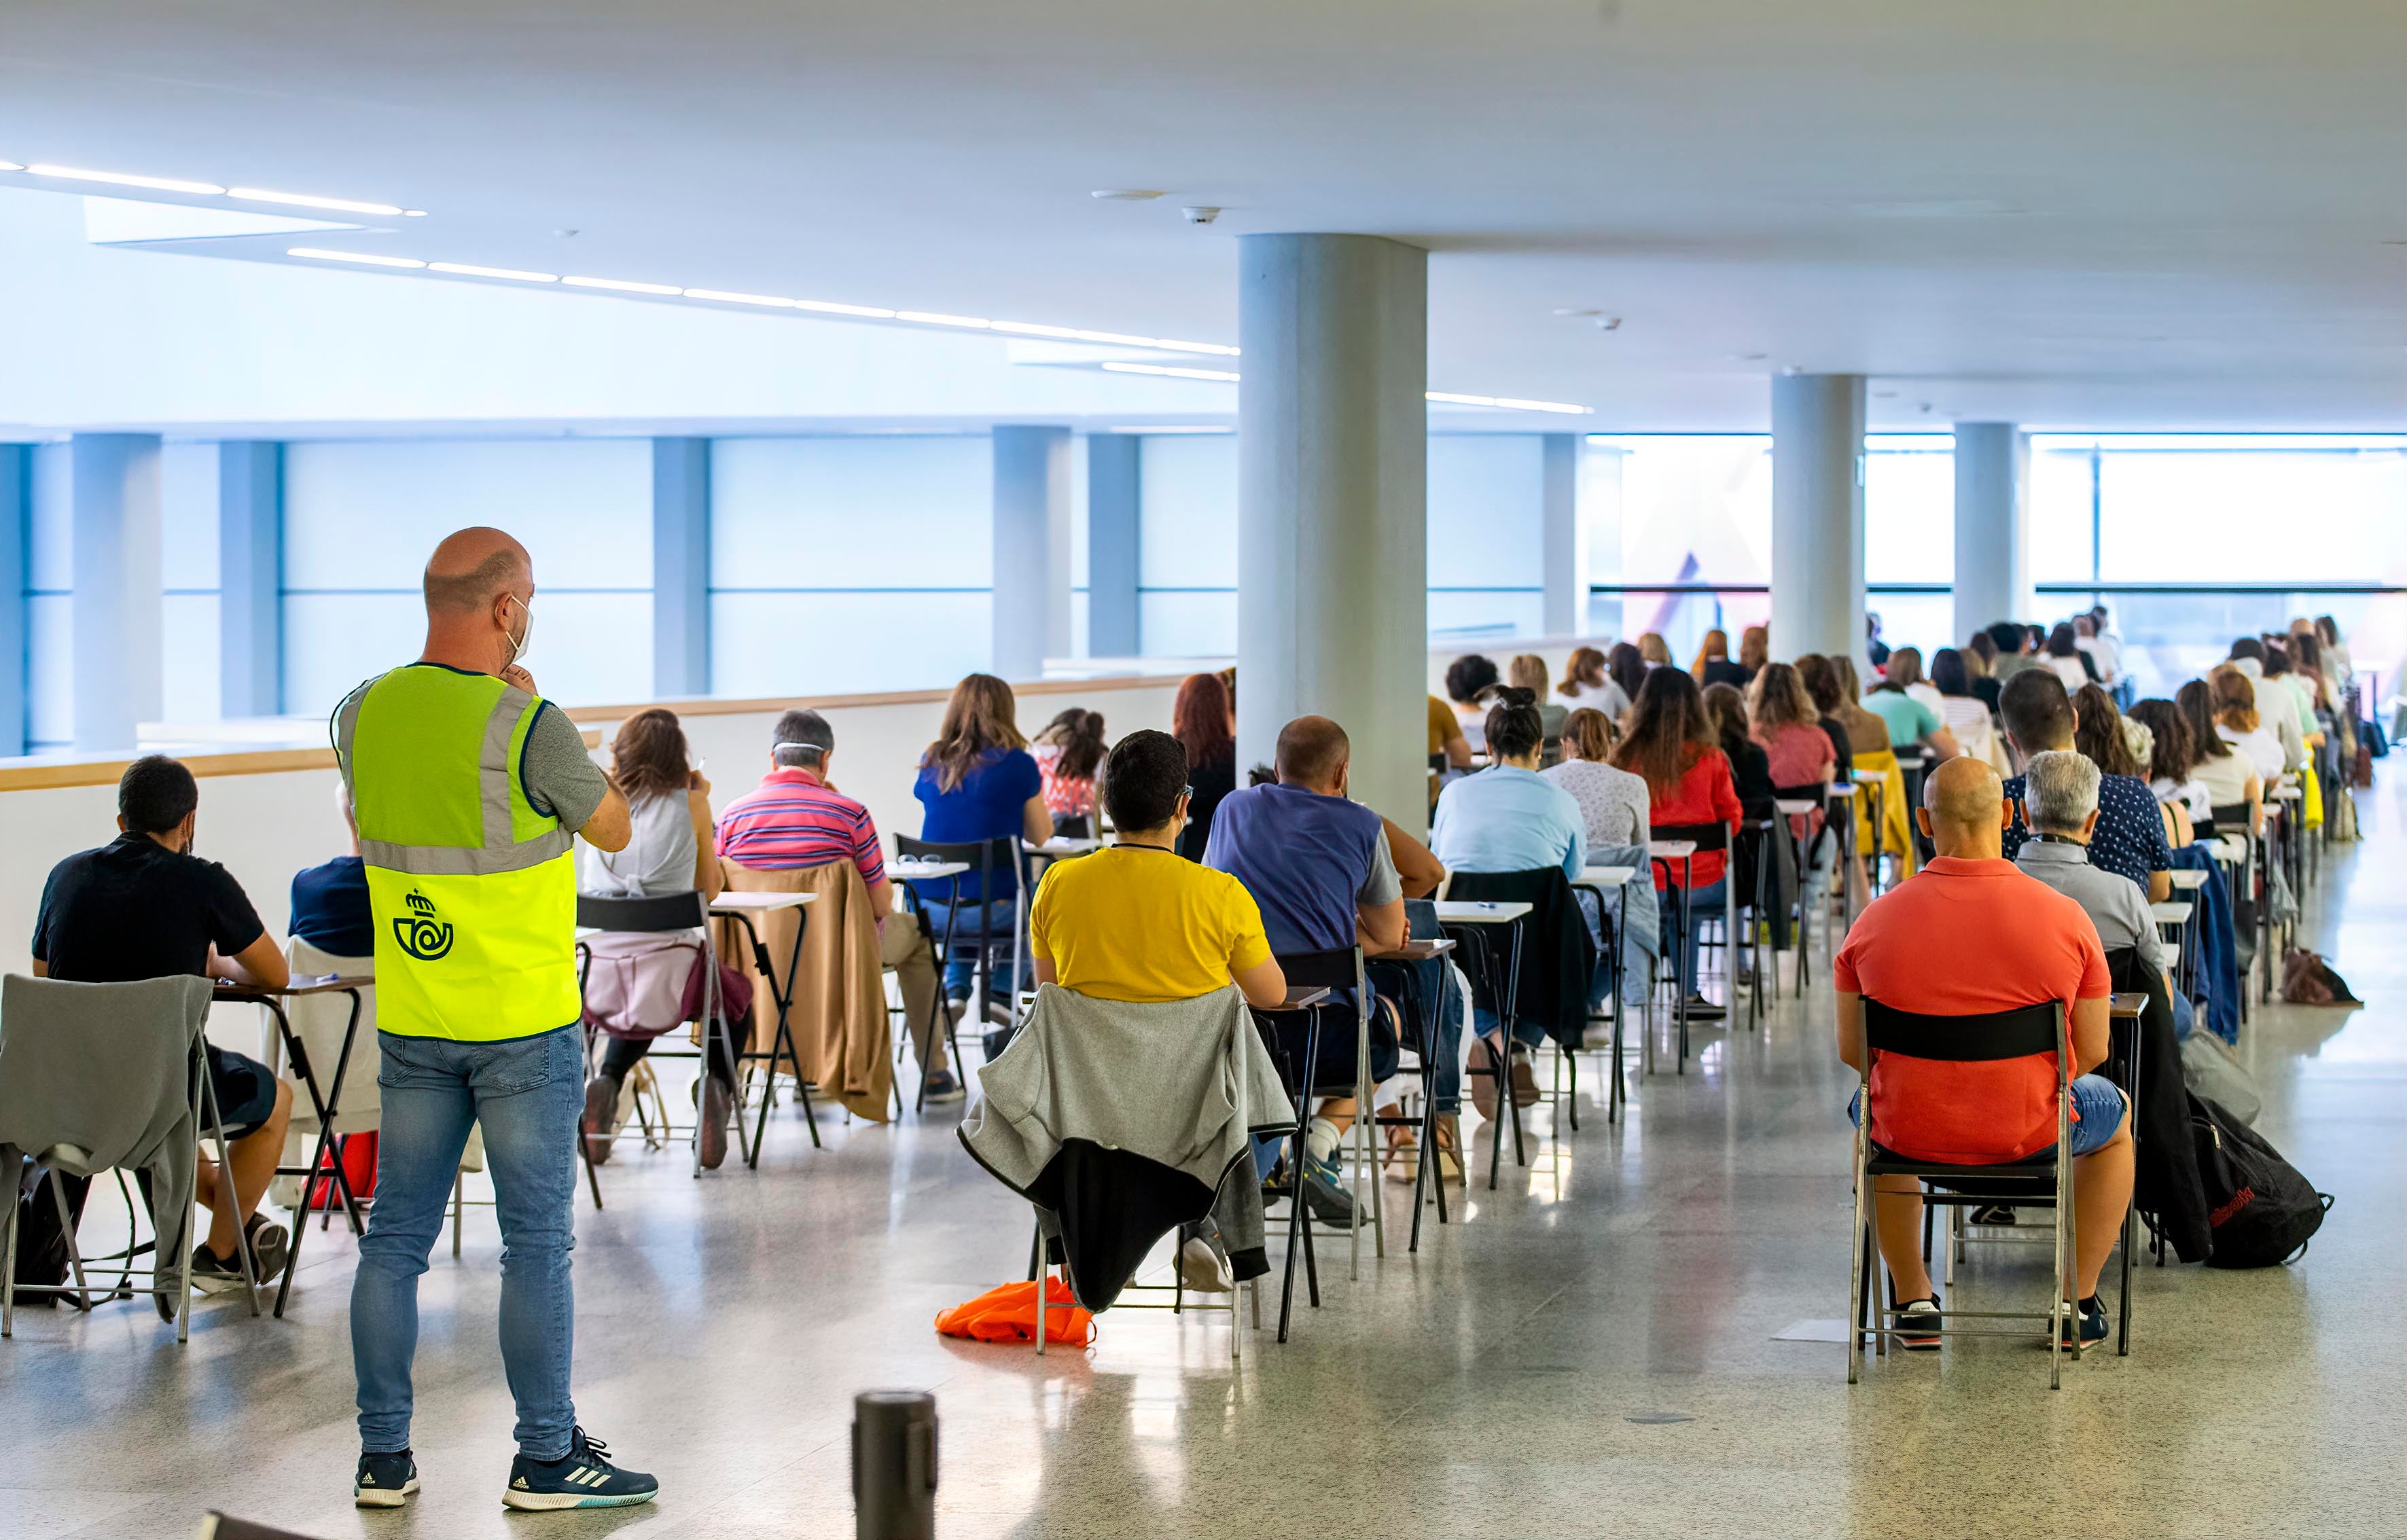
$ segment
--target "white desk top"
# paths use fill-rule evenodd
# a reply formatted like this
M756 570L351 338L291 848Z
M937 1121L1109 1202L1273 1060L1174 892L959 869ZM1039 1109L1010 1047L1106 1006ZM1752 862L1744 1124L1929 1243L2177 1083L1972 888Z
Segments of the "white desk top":
M1098 838L1064 836L1056 835L1039 845L1022 840L1022 847L1028 853L1054 857L1090 852L1103 847L1104 841Z
M818 894L806 892L727 891L712 902L709 908L714 914L762 913L799 907L816 902Z
M1437 919L1444 924L1504 924L1519 920L1532 911L1533 905L1523 902L1468 901L1444 900L1435 905Z
M2173 901L2150 905L2151 916L2157 922L2166 924L2186 924L2194 910L2194 905L2188 901Z
M2195 891L2204 887L2209 878L2210 874L2204 870L2192 868L2176 868L2169 873L2172 886L2176 891Z
M1775 808L1781 814L1788 816L1800 816L1811 814L1821 806L1812 799L1780 799L1775 802Z
M967 873L973 868L967 863L936 861L916 861L897 858L886 863L889 877L905 880L920 880L947 878Z
M2177 939L2160 940L2159 949L2164 966L2169 970L2178 969L2182 952L2182 943Z
M2272 790L2268 794L2269 800L2283 802L2300 801L2303 797L2303 791L2301 788L2292 785L2282 785Z
M1854 782L1859 785L1880 785L1886 781L1886 772L1867 770L1853 770L1851 773Z
M1698 847L1694 842L1683 840L1649 841L1649 853L1651 858L1668 860L1681 860L1691 857L1697 852Z
M2238 834L2221 834L2217 840L2217 853L2220 859L2235 863L2246 861L2249 848L2245 838Z
M1851 800L1855 793L1856 787L1851 782L1831 782L1826 790L1826 800Z
M1609 888L1617 888L1626 884L1637 875L1636 867L1618 865L1592 865L1585 868L1577 881L1591 886Z

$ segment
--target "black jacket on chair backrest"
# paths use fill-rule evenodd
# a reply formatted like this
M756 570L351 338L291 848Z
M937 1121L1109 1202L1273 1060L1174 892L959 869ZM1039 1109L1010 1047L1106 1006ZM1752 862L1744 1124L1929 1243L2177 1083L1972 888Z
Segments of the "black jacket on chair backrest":
M1521 1019L1538 1022L1560 1046L1575 1049L1582 1041L1588 1017L1588 990L1598 957L1570 884L1560 867L1511 873L1454 872L1446 894L1449 900L1531 903L1533 912L1522 920L1523 948L1516 1012ZM1501 991L1507 954L1500 947L1495 959L1497 977L1493 987Z
M2144 1213L2155 1216L2155 1223L2183 1262L2202 1262L2212 1248L2209 1211L2192 1134L2190 1099L2182 1072L2170 993L2163 976L2141 966L2134 949L2124 947L2106 953L2113 986L2118 991L2147 993L2149 999L2136 1025L2140 1048L2141 1089L2133 1103L2133 1132L2137 1139L2133 1203ZM2117 1022L2118 1035L2132 1029Z

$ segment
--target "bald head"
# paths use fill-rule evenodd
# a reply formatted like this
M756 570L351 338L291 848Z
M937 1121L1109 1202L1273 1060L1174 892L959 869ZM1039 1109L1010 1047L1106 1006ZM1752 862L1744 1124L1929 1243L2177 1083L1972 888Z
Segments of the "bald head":
M1300 786L1327 794L1337 794L1350 756L1350 742L1343 728L1330 718L1309 715L1291 720L1281 731L1276 744L1275 766L1280 783Z
M1926 778L1921 823L1941 855L1967 859L1999 859L2001 854L2001 834L2005 820L2001 780L1985 761L1959 756L1944 763Z
M506 532L489 527L470 527L452 534L436 546L423 575L423 590L430 619L445 615L470 616L487 610L503 592L532 589L531 559L522 546Z

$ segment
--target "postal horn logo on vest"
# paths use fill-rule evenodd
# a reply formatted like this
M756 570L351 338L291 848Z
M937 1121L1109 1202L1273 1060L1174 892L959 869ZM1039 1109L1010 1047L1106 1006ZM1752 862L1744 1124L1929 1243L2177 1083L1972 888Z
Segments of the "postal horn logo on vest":
M449 953L454 938L453 926L436 920L434 905L420 892L413 891L405 896L405 904L413 913L394 919L393 927L398 945L408 954L421 961L435 962Z

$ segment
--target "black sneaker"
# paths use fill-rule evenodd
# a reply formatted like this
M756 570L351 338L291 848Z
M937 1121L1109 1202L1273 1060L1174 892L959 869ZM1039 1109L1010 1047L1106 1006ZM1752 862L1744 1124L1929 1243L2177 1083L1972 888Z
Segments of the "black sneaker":
M254 1276L263 1284L282 1274L290 1255L290 1236L285 1228L255 1213L245 1227L245 1240L252 1252Z
M1685 1012L1689 1020L1708 1020L1724 1019L1727 1014L1725 1007L1710 1001L1699 994L1691 993L1687 999Z
M658 1494L658 1481L651 1476L620 1469L606 1461L607 1447L600 1441L589 1438L580 1427L574 1430L570 1453L557 1462L537 1462L521 1453L516 1457L503 1500L506 1507L529 1512L633 1505L650 1501Z
M2016 1223L2016 1214L2014 1206L2003 1205L1987 1205L1973 1209L1968 1217L1967 1223L1982 1226L2011 1226Z
M2069 1350L2077 1346L2085 1349L2104 1341L2109 1333L2109 1324L2101 1304L2095 1294L2074 1305L2067 1302L2062 1346Z
M1901 1348L1909 1351L1937 1350L1943 1345L1938 1331L1943 1318L1939 1298L1935 1294L1928 1298L1910 1301L1902 1305L1894 1333Z
M1314 1221L1326 1227L1338 1230L1351 1230L1357 1222L1357 1211L1353 1195L1341 1181L1335 1161L1312 1161L1307 1166L1304 1186L1305 1199Z
M362 1508L390 1508L405 1506L409 1497L419 1491L420 1484L412 1454L407 1450L384 1454L362 1453L353 1482L355 1505Z

